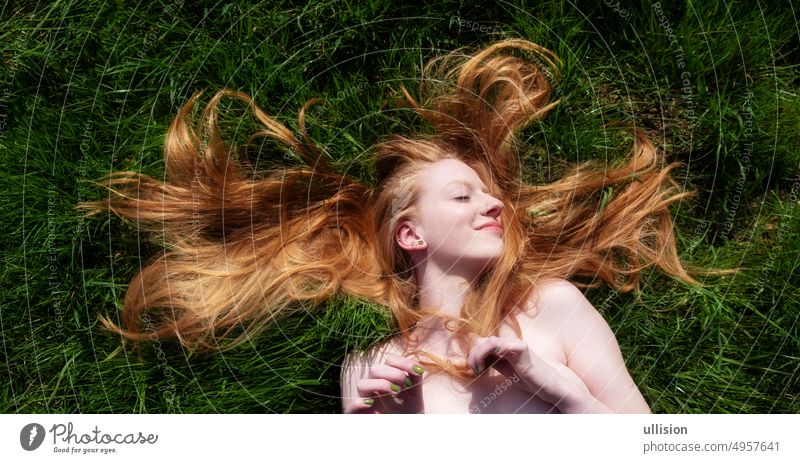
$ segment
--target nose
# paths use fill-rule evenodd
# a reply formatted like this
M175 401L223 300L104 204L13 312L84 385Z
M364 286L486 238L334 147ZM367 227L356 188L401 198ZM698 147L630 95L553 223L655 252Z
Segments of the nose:
M489 200L486 211L485 210L484 215L487 215L493 218L497 218L500 214L504 207L504 205L502 201L492 196L488 196Z

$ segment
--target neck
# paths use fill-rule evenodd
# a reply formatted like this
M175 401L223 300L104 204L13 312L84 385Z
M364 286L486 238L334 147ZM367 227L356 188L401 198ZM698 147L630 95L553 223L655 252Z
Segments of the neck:
M419 297L419 307L431 311L439 311L449 316L457 318L461 315L461 310L468 290L470 286L470 281L461 276L447 274L442 272L433 272L429 266L426 270L418 267L417 277ZM439 315L427 315L417 322L413 329L415 339L429 352L433 352L441 356L449 352L453 333L444 326L447 319Z
M451 271L445 272L428 262L417 267L416 277L419 295L419 306L423 308L439 310L453 316L459 316L467 292L475 277L467 275L456 274Z
M417 287L419 295L419 308L431 311L439 311L452 317L459 318L467 292L483 270L484 266L473 268L463 263L452 265L438 265L429 259L424 259L419 262L415 262ZM449 338L451 332L445 328L444 324L446 320L440 316L428 315L419 320L415 327L415 332L424 340L440 339L443 334Z

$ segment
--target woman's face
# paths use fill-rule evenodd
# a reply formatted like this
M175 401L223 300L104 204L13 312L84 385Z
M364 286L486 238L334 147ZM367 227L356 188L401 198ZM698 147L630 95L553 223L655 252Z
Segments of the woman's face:
M423 258L436 265L445 273L461 273L467 271L480 271L501 255L503 244L503 230L498 217L504 206L502 202L489 194L487 187L473 169L459 160L445 159L433 163L420 172L416 179L420 189L415 220L404 221L397 227L396 240L402 248L412 253L416 262ZM425 244L419 245L421 239Z

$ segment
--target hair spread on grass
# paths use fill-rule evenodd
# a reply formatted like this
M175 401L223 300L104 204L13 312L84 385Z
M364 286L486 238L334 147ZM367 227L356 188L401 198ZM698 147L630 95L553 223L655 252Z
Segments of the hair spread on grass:
M546 70L557 77L559 60L551 51L528 41L513 39L497 42L471 55L458 51L432 60L425 66L418 101L402 88L407 103L434 128L431 135L393 136L373 148L376 183L373 187L338 172L305 133L303 115L314 99L305 104L299 114L300 140L285 126L262 111L248 95L225 89L213 96L194 125L188 122L201 94L195 94L179 111L167 132L165 146L166 178L164 182L136 172L114 172L97 182L109 189L108 199L80 204L89 216L107 211L132 221L153 240L163 242L167 249L147 264L129 284L119 324L102 315L105 327L135 341L176 336L188 349L230 348L281 316L342 294L369 300L389 308L407 350L429 359L422 363L461 378L475 377L466 363L453 363L413 348L413 325L425 315L436 313L417 306L417 286L410 257L394 240L398 224L413 217L420 186L414 179L427 166L441 159L456 158L473 168L505 206L499 218L504 225L503 255L469 288L460 316L445 325L468 346L471 332L479 336L495 335L503 320L510 320L518 336L522 333L512 312L524 306L539 280L570 279L580 287L597 287L599 279L621 292L638 290L641 270L653 266L691 285L701 284L692 276L727 273L683 264L678 256L669 205L696 193L683 191L670 173L683 163L666 164L644 133L634 128L632 153L616 167L594 161L578 165L557 181L540 185L526 184L513 139L521 129L543 118L559 101L549 102L552 88ZM302 159L304 166L275 169L257 178L223 141L217 122L217 106L224 96L244 101L264 128L250 138L267 137L278 141ZM592 278L592 283L580 283L579 277Z

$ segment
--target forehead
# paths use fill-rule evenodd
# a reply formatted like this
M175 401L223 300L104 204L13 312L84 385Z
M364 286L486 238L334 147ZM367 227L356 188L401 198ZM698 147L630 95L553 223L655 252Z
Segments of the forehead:
M479 186L485 185L474 169L473 169L461 161L453 159L444 159L433 163L424 169L421 176L423 181L422 184L423 188L429 191L437 190L445 187L452 183L458 186L457 182L462 181Z

